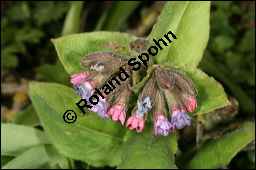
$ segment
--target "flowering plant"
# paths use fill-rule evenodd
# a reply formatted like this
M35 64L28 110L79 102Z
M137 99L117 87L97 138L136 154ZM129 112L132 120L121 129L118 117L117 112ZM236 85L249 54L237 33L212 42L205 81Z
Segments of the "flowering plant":
M70 75L70 82L74 85L74 89L62 85L51 83L35 83L30 85L30 95L45 130L56 147L62 154L78 160L82 160L93 166L118 166L118 168L177 168L174 159L177 149L178 131L193 123L193 117L206 113L229 104L227 97L222 86L214 79L197 68L207 44L210 30L209 20L210 2L167 2L151 32L145 39L125 33L103 31L70 35L51 40L54 44L60 60L66 70ZM144 57L136 64L141 65L141 70L133 70L127 66L127 62L133 57L139 61L138 55L145 51L149 46L154 44L154 39L161 39L170 29L177 38L169 45L158 51L156 56L150 55L146 66ZM63 121L62 116L67 109L72 110L77 113L77 121L69 125ZM82 99L86 99L89 106L84 115L76 104ZM189 168L200 165L200 155L186 164ZM97 92L96 88L105 91L98 100L90 98ZM116 81L116 76L126 81ZM124 78L120 73L129 75ZM219 167L215 163L212 167Z

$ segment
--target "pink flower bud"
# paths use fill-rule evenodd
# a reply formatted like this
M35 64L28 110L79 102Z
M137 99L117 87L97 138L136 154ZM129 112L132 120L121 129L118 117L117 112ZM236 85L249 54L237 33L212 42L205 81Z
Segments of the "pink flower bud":
M75 85L79 85L85 82L85 78L89 75L89 71L88 70L81 73L78 73L70 75L71 79L71 81L70 82Z
M139 134L140 131L141 133L144 128L145 122L145 120L144 122L143 117L138 117L135 115L133 116L132 116L127 120L126 125L128 127L131 129L137 128L136 129L136 130Z
M123 126L126 116L126 112L122 106L121 104L118 104L114 106L109 109L107 113L110 117L111 115L112 120L115 121L119 120Z
M189 112L193 112L197 107L197 103L196 99L190 96L189 96L188 100L189 98L189 103L185 104L187 109Z

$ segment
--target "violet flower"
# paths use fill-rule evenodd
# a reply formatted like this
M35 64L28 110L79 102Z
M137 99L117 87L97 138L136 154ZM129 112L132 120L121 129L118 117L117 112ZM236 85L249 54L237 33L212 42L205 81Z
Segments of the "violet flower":
M100 98L102 97L99 97L99 101L96 105L92 105L94 106L90 109L90 108L87 109L98 114L98 117L99 115L102 119L106 119L109 118L109 117L106 112L107 112L108 106L108 102L105 101L107 100ZM97 102L96 101L94 101L98 99L94 99L93 102Z
M164 136L168 136L169 132L173 131L172 130L172 125L164 115L160 114L158 114L158 115L155 122L154 123L154 135L158 135L159 134Z
M92 95L94 93L93 86L92 87L93 83L91 82L87 82L89 81L85 82L81 84L76 86L77 85L74 85L74 89L75 89L77 94L81 96L82 99L89 99Z
M174 108L172 114L172 118L171 123L173 127L173 130L176 126L177 129L181 129L186 125L190 126L191 122L191 117L189 117L186 113L184 109L181 110Z

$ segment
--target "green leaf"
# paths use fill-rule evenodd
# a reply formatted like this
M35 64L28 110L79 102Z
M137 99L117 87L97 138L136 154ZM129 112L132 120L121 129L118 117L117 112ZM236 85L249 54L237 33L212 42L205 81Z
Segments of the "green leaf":
M48 138L44 132L40 130L30 127L19 125L2 123L1 126L1 155L10 156L15 156L23 152L31 147L43 144L49 144L50 142Z
M177 39L173 39L173 43L172 41L167 47L162 44L162 50L158 49L158 54L152 58L157 62L155 63L162 63L167 61L174 62L182 62L188 64L192 66L197 66L202 58L204 49L205 49L208 41L210 28L209 21L210 6L210 2L174 1L170 1L172 2L167 2L152 31L148 37L151 45L155 45L153 39L157 40L163 38L168 44L168 41L163 36L170 31L176 35ZM171 37L171 35L168 36Z
M229 36L223 35L219 35L217 36L212 39L212 44L211 42L210 46L212 50L213 51L220 54L225 52L225 50L227 50L231 48L231 46L232 48L235 42L235 39Z
M214 169L219 168L219 167L224 165L228 165L232 158L246 145L254 139L255 139L255 123L250 122L246 122L248 123L245 123L240 127L236 130L232 132L227 134L216 140L203 147L199 151L188 164L187 168L198 169Z
M34 83L30 85L30 97L40 119L42 125L47 133L53 144L60 153L68 157L84 161L93 166L115 166L119 164L121 160L121 156L123 153L123 137L127 129L118 122L115 122L109 119L105 120L101 119L97 114L86 110L87 114L83 115L78 108L76 104L80 100L80 96L77 95L73 89L54 83ZM73 110L77 115L77 119L75 123L68 124L63 119L63 114L68 110Z
M112 32L92 32L94 33L89 33L75 34L67 36L52 40L54 44L59 57L66 71L70 74L77 73L83 71L84 69L80 64L81 61L83 57L90 53L94 52L105 51L110 51L105 45L106 42L113 42L118 44L122 46L128 47L129 43L134 40L136 39L136 37L129 34L124 33Z
M80 23L80 17L83 7L83 5L84 1L74 1L76 2L72 2L72 4L69 10L65 19L64 25L62 31L62 35L67 35L73 33L77 33L79 30L79 25L80 27L79 21Z
M176 68L187 76L187 77L191 79L197 91L197 93L196 97L198 105L197 109L192 113L193 115L206 113L216 109L227 105L231 103L228 100L224 90L221 84L216 81L213 77L210 77L199 69L189 66L190 65L179 64L175 63L177 64L164 64L165 66L163 67L172 69Z
M112 4L109 10L105 13L103 15L97 25L97 26L95 30L97 31L101 30L108 31L117 31L121 29L124 25L126 20L127 20L130 15L136 8L141 2L142 1L114 1L116 2L112 2Z
M23 125L30 126L36 126L40 125L40 122L35 110L33 106L31 105L30 105L25 109L23 110L18 113L17 114L11 121L11 123Z
M41 146L36 146L30 149L19 155L10 161L4 166L3 165L2 169L41 169L50 168L59 163L61 163L66 160L65 159L65 158L57 153L53 146L49 146L39 145ZM63 166L63 168L68 168L68 166Z
M153 123L146 125L142 133L137 133L133 130L128 132L125 138L125 153L122 159L122 163L117 167L120 169L172 169L176 168L174 155L177 149L177 143L174 134L170 134L166 137L161 135L153 136L152 132L153 130Z

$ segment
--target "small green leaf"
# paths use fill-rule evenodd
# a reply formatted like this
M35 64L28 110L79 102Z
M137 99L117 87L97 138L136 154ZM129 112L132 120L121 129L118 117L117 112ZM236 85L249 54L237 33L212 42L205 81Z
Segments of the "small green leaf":
M86 109L87 114L83 115L78 108L76 104L82 99L75 92L75 90L55 83L34 83L30 85L30 97L40 119L41 123L57 150L62 154L68 157L84 161L93 166L117 166L121 161L121 156L123 153L123 137L126 132L126 128L119 123L121 122L115 122L109 119L105 120L101 119L96 113L90 112ZM68 110L73 110L77 116L76 122L69 124L63 120L63 114Z
M164 68L171 68L171 69L175 68L179 70L183 73L189 78L191 79L197 91L196 100L197 98L198 108L192 113L193 115L206 113L216 109L227 105L231 103L228 100L224 90L221 84L216 81L213 77L210 77L199 69L189 66L190 65L178 64L177 63L172 65L170 64L163 64L167 66Z
M111 51L105 45L106 42L113 42L125 47L128 47L129 43L134 40L136 39L136 37L129 34L124 33L112 32L92 32L94 33L89 33L75 34L67 36L52 40L54 44L59 57L66 71L70 74L77 73L83 71L84 69L80 64L82 58L90 53L94 52L105 51Z
M50 144L50 142L48 138L44 132L40 130L30 127L19 125L2 123L1 126L1 140L2 138L1 145L1 155L10 156L15 156L23 152L31 147L43 144Z
M255 123L250 122L246 122L248 123L245 123L240 127L236 130L232 132L227 134L216 140L201 148L199 151L189 163L187 167L187 168L198 169L214 169L219 168L219 167L224 165L228 165L232 158L246 145L254 139L255 139Z
M98 23L98 24L95 30L96 31L102 30L107 31L117 31L121 29L124 25L126 20L127 20L130 15L136 8L141 2L142 1L113 1L111 6L109 10L104 14L103 15Z
M74 33L77 33L79 30L79 25L80 27L79 21L80 23L80 17L83 7L84 1L74 1L76 2L72 2L72 3L65 19L64 25L62 31L62 35L66 35Z
M174 134L170 134L166 137L161 135L153 136L152 132L153 130L153 124L151 123L146 125L142 133L137 133L133 130L128 132L125 138L125 153L122 159L122 163L117 167L120 169L172 169L176 168L174 155L177 149L177 143Z
M158 47L158 54L152 58L157 62L155 63L162 63L167 61L174 62L182 62L188 64L192 66L197 66L202 58L204 49L205 49L208 41L210 28L209 21L210 6L210 2L174 1L170 1L172 2L167 2L152 31L148 37L150 44L155 46L153 39L157 40L162 38L168 43L168 47L161 44L163 49L161 51ZM169 44L168 41L163 36L170 31L176 35L177 39L172 39L170 34L169 37L174 41Z
M23 125L30 126L36 126L40 125L40 122L35 110L33 106L31 105L30 104L27 108L19 112L11 121L11 123Z

